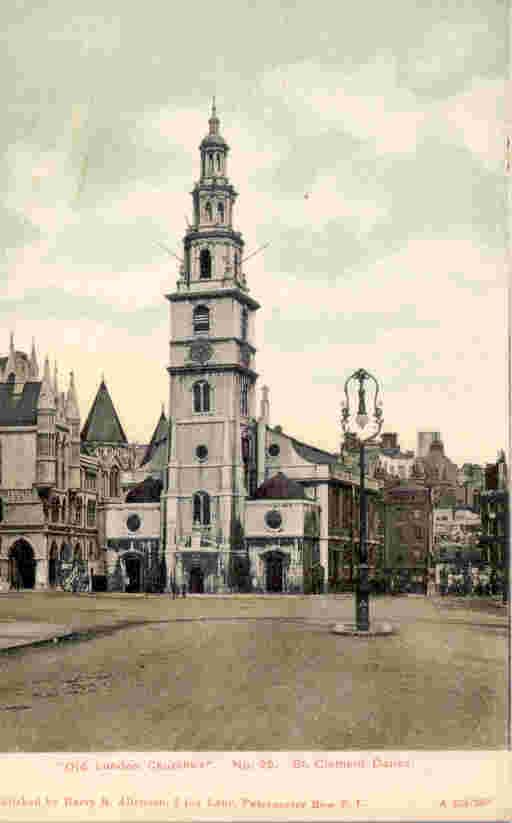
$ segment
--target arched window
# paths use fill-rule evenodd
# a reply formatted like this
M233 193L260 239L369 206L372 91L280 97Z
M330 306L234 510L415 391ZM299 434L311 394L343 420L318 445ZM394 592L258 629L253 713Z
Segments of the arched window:
M200 277L204 279L211 278L211 255L209 249L202 249L200 253Z
M193 387L193 400L194 412L210 412L210 385L205 381L197 381Z
M224 206L223 202L219 202L217 205L217 217L219 222L223 223L224 221Z
M234 270L235 276L238 276L240 271L240 255L238 251L235 251L234 256Z
M248 416L248 379L246 375L241 375L240 392L240 412L242 416Z
M195 335L208 334L210 329L210 313L208 307L203 305L199 305L193 309L193 329Z
M119 497L119 473L118 469L114 467L110 474L110 497Z
M243 306L241 310L241 338L244 342L247 338L248 328L248 310L246 306Z
M195 525L210 525L210 496L205 492L198 492L193 495L193 521Z
M212 206L211 204L208 200L205 205L205 212L206 220L209 222L213 221L212 220Z
M217 164L217 170L220 171L221 169L221 156L219 152L216 156Z
M73 558L75 562L79 562L82 560L81 549L79 544L76 544L74 551L74 555Z
M209 153L208 156L209 167L209 171L212 172L214 171L214 157L212 153Z
M90 528L94 527L96 523L96 505L94 501L87 501L87 527Z
M66 458L67 444L65 439L63 439L61 445L61 460L60 469L61 473L60 478L61 484L61 488L66 489Z
M59 508L60 510L59 502L58 498L54 498L52 502L51 515L51 519L53 523L57 523L59 519Z

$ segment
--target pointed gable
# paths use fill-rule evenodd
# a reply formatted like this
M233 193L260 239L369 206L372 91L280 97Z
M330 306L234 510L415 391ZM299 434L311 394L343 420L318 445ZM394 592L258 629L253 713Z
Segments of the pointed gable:
M88 416L81 433L81 442L115 444L127 444L127 439L107 388L104 380L102 380Z
M141 462L141 466L146 464L153 460L156 455L161 449L166 442L168 437L168 422L163 409L144 456Z

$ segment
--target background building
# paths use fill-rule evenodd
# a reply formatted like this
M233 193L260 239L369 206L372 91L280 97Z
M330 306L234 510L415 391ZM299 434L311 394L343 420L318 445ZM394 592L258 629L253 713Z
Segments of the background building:
M485 559L490 566L492 578L492 586L494 590L501 589L506 597L508 593L509 556L510 524L508 476L508 470L504 453L500 452L496 463L487 465L485 471L485 488L481 495L481 508L482 532L481 543Z
M417 434L417 447L416 454L418 458L427 457L432 443L441 440L441 433L433 431L419 431Z
M384 493L385 526L384 535L384 571L388 587L393 591L399 590L426 593L428 584L432 546L433 510L430 489L409 483L386 486Z

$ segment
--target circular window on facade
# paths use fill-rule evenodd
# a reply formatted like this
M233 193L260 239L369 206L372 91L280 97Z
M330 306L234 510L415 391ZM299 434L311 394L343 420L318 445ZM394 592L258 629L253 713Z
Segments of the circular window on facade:
M282 522L282 517L279 511L275 510L270 510L272 511L267 512L265 516L265 522L268 527L272 529L280 529Z
M196 451L196 457L201 461L205 461L208 457L208 447L202 444L197 446Z
M276 443L274 443L269 446L268 451L269 456L273 457L277 457L280 453L280 446Z
M136 514L131 514L127 519L126 524L129 531L134 532L138 530L141 526L141 522L140 517Z

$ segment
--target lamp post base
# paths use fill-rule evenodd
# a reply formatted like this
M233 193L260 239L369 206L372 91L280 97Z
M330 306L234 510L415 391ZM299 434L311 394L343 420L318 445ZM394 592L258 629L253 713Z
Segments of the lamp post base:
M368 632L370 627L369 618L369 591L366 581L361 581L361 583L356 590L356 621L357 629L362 632Z
M396 633L396 628L389 623L384 622L380 623L371 623L371 626L366 630L359 629L356 624L334 624L331 628L331 632L335 634L348 636L365 637L388 636Z

